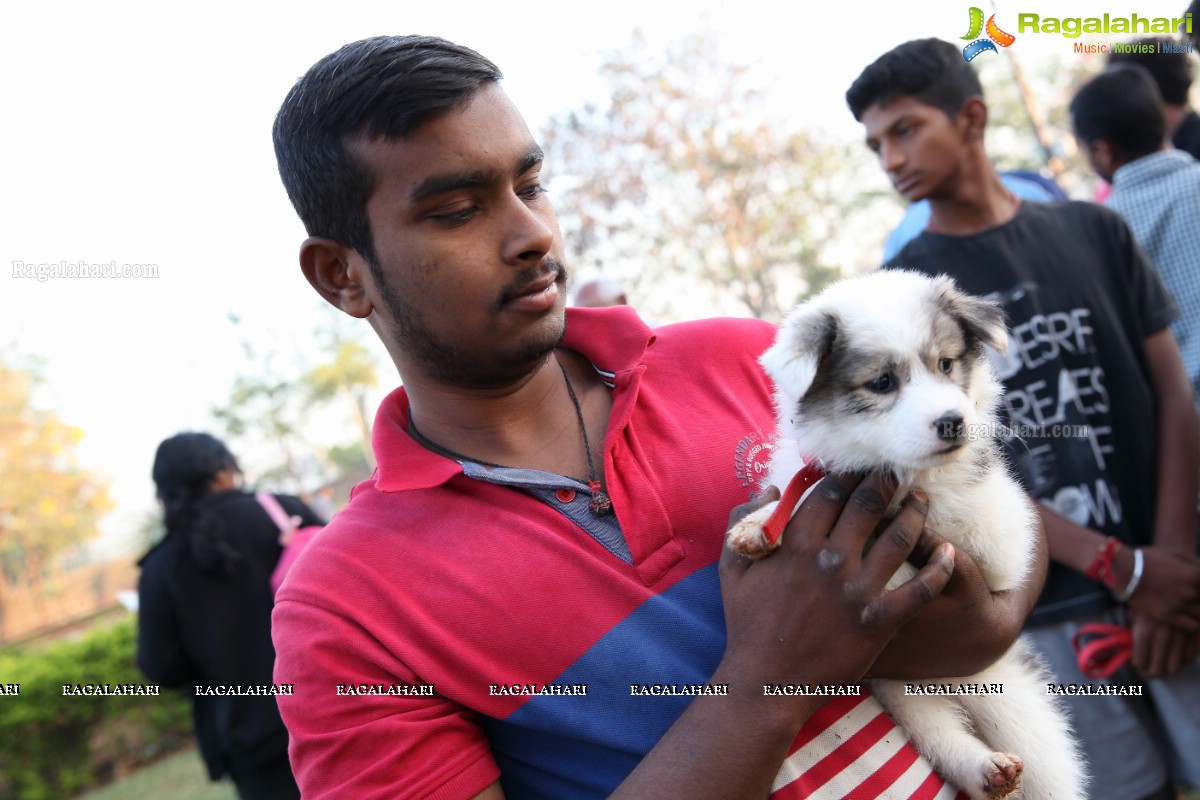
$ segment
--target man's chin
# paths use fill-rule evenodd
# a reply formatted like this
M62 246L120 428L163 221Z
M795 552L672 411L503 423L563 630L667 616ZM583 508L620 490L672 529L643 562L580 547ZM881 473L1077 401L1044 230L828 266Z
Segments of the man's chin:
M565 313L560 309L557 314L548 313L522 341L516 342L508 352L498 352L489 362L476 364L473 369L464 369L456 376L460 381L482 387L500 387L518 383L540 367L559 346L564 338L566 326Z

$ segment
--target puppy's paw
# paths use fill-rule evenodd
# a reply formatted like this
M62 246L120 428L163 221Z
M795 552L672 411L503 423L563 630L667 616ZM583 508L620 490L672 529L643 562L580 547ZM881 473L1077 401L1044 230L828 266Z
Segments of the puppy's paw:
M1021 777L1024 767L1023 761L1017 755L993 752L984 768L983 777L983 786L984 796L990 798L1006 798L1018 790L1021 783Z
M730 547L733 551L755 559L760 559L768 555L778 548L782 540L782 535L774 542L770 541L764 531L764 526L779 502L772 502L746 516L728 531L727 538Z

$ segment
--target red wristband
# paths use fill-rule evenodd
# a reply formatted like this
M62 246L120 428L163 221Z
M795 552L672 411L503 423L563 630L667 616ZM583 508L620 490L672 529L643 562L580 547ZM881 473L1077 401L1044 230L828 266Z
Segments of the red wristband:
M1116 554L1122 547L1121 543L1112 537L1108 537L1105 542L1100 548L1096 557L1086 571L1086 576L1090 579L1101 583L1109 589L1113 589L1114 585L1113 563Z

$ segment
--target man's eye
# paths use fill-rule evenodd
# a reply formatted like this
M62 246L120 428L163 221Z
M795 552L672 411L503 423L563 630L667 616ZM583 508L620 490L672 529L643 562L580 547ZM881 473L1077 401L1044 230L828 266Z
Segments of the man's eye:
M882 394L893 391L897 386L896 379L892 373L888 372L881 374L866 384L866 388L871 391Z
M546 193L548 190L541 183L535 183L520 190L519 194L527 198L529 198Z
M451 224L464 222L471 218L478 209L474 206L470 206L464 208L429 214L429 218L438 222Z

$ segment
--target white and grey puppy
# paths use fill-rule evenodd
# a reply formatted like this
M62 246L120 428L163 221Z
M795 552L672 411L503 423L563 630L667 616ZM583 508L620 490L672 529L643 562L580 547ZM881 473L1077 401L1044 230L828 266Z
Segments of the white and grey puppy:
M805 463L818 459L827 473L887 470L897 475L900 485L891 510L915 487L929 496L927 525L973 557L993 592L1018 588L1029 574L1038 522L1030 501L1006 469L995 433L995 409L1002 390L990 367L983 345L1005 351L1008 339L1000 306L959 291L951 279L901 271L881 271L837 282L791 312L761 363L775 384L778 431L766 484L784 488ZM903 683L873 679L870 689L938 772L976 799L1017 796L1032 800L1084 798L1085 773L1067 722L1045 687L1052 681L1021 639L998 661L977 675L923 682L982 691L1000 686L1003 694L908 695ZM729 533L731 547L755 558L774 549L761 529L775 502L740 521ZM916 573L908 563L892 579L892 587Z

